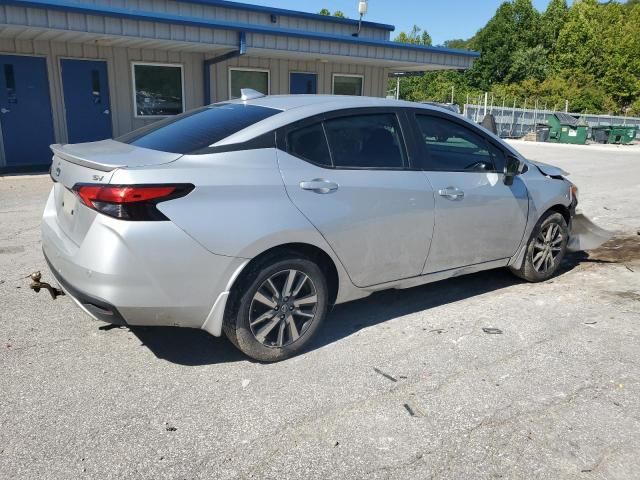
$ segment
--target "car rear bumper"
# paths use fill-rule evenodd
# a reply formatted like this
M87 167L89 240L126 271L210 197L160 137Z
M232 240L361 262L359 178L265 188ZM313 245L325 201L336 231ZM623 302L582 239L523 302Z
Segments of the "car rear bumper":
M53 266L46 255L44 254L45 259L54 278L66 295L73 299L80 308L95 319L116 325L127 325L126 321L115 307L104 300L93 297L79 290L66 281L58 271Z
M230 283L237 270L246 263L246 259L216 255L207 250L170 221L148 222L128 222L101 215L95 217L79 245L63 231L57 220L53 195L51 195L43 216L42 227L43 251L52 273L60 285L86 313L97 319L116 324L139 325L157 325L202 328L209 317L217 299L231 287Z

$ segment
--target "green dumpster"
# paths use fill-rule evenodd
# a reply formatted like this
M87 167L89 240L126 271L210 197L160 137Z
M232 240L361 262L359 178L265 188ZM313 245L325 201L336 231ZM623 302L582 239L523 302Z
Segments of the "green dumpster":
M629 144L635 140L637 133L637 126L611 126L610 131L608 137L608 143L617 144Z
M630 144L635 140L638 130L638 126L629 126L619 125L617 126L597 126L592 128L592 139L598 143L619 144Z
M585 144L588 136L588 124L582 120L568 114L558 112L549 117L548 122L550 129L549 142L576 144Z

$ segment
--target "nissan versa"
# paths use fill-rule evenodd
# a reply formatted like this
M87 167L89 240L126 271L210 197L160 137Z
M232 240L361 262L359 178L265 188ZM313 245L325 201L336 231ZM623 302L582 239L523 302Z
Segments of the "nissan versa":
M566 251L572 217L577 203L577 190L557 168L528 161L501 139L460 116L434 106L365 97L311 96L264 96L246 89L241 99L206 106L147 126L117 139L81 144L55 145L51 174L54 184L44 212L42 228L44 255L60 287L87 313L97 319L121 325L161 325L200 328L218 337L223 333L245 354L261 361L277 361L301 352L317 332L332 305L354 300L383 289L403 289L477 271L504 267L530 282L546 280L555 274Z

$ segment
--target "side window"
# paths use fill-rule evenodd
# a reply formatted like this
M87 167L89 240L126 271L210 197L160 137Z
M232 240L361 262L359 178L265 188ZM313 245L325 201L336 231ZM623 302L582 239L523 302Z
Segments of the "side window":
M417 124L420 136L424 142L428 153L428 157L419 159L416 166L421 169L435 171L451 171L492 172L496 171L492 154L489 150L489 143L479 135L467 128L457 123L440 117L424 115L416 115Z
M493 162L495 169L499 172L503 172L506 162L506 156L502 150L490 144L489 145L489 149Z
M316 124L301 128L290 132L287 136L287 142L288 152L291 154L321 166L331 166L331 159L325 135L321 123Z
M325 126L334 166L338 168L385 168L390 169L403 168L406 156L397 116L391 113L382 114L367 114L342 117L325 121Z

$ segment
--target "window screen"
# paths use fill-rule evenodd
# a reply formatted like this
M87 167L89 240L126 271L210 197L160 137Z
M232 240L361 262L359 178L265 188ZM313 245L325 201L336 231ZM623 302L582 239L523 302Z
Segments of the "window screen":
M136 116L161 116L176 115L183 112L182 66L175 66L134 64L133 69L136 106Z
M369 114L343 117L326 121L325 127L335 167L350 168L402 168L405 163L405 151L396 114Z
M256 71L231 69L230 72L230 99L241 98L241 89L247 88L255 90L266 95L269 93L269 72L265 71Z
M416 119L421 136L427 148L428 157L418 159L417 167L425 170L446 171L496 171L489 148L489 144L479 135L461 125L440 117L421 115L417 115Z
M121 142L160 151L187 154L207 147L255 123L277 114L280 110L252 105L236 104L218 104L194 110L155 123L132 132L116 139Z
M331 166L331 160L329 150L321 122L313 125L299 129L289 133L287 140L288 150L290 154L294 155L318 165L325 166Z

